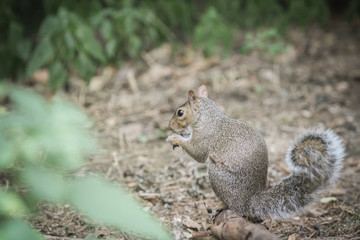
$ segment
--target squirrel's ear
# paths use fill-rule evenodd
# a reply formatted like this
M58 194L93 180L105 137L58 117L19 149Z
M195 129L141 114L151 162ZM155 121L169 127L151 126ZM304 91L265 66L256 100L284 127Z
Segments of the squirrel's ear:
M196 98L195 94L193 90L190 90L188 93L188 100L191 106L195 108L198 108L198 104L197 97Z
M198 90L197 92L199 97L203 97L207 98L208 97L208 93L207 89L205 85L201 85L198 89Z

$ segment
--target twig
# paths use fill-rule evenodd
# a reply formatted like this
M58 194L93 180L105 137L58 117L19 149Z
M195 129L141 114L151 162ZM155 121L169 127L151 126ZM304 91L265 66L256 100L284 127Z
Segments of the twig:
M248 240L255 240L255 239L259 240L264 239L271 240L275 240L280 239L265 229L263 226L252 223L246 220L238 213L232 210L227 209L221 212L217 215L210 228L213 235L217 237L221 240L229 239Z

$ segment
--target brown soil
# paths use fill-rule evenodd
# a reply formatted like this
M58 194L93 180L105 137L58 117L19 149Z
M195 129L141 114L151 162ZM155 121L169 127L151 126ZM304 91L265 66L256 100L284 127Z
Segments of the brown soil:
M319 202L304 213L285 220L268 220L262 223L281 239L301 239L305 238L328 239L360 239L360 44L360 28L341 24L325 31L317 28L292 30L288 40L293 46L287 53L273 57L256 51L249 56L235 54L225 60L215 57L207 58L185 47L181 52L173 53L169 45L164 45L157 49L143 54L141 62L130 62L117 69L110 67L102 71L93 80L88 88L80 81L72 80L68 96L85 110L93 119L97 125L96 135L103 149L95 158L90 160L80 171L104 176L111 182L125 186L138 198L170 229L174 217L181 217L184 232L190 233L208 228L211 221L207 209L217 199L210 186L206 173L206 166L195 161L179 148L174 151L165 141L168 123L175 109L186 100L187 91L204 84L208 87L210 96L228 116L248 122L261 131L268 145L270 164L268 177L272 184L287 175L289 171L283 159L291 140L303 130L312 127L331 128L342 137L346 145L346 158L342 176L337 184L319 199L325 201L325 197L336 197L332 201L325 203ZM73 237L82 238L89 236L128 239L129 236L91 223L77 214L68 206L55 206L46 203L32 224L49 239L56 237Z

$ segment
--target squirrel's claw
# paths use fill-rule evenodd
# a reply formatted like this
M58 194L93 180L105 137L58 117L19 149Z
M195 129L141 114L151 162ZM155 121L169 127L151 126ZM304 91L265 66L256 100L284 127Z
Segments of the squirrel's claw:
M219 203L216 207L212 209L211 214L211 218L214 223L215 218L217 217L219 213L226 209L228 209L228 208L225 204L221 202L222 203Z
M177 145L173 145L172 147L174 151L176 147L179 147L179 145L175 144Z
M213 209L211 213L211 218L212 222L214 222L216 217L217 217L219 213L223 211L225 209Z

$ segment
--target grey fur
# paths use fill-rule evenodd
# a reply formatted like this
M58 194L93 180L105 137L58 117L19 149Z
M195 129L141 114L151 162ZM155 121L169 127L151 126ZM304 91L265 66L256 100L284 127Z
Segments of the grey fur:
M334 182L338 178L344 156L344 147L342 141L333 131L317 129L309 130L301 135L288 150L286 158L292 173L270 189L265 189L267 176L268 162L268 157L266 145L260 133L248 124L230 118L221 112L214 102L207 98L198 97L197 102L199 109L191 110L191 104L187 104L190 110L195 112L186 129L172 129L177 132L190 132L190 136L186 138L176 133L168 137L167 141L174 145L179 145L198 162L207 162L209 178L212 187L217 196L230 208L238 211L243 215L262 218L269 217L288 217L292 214L300 211L313 202L315 197ZM171 119L170 126L176 126L176 115Z

